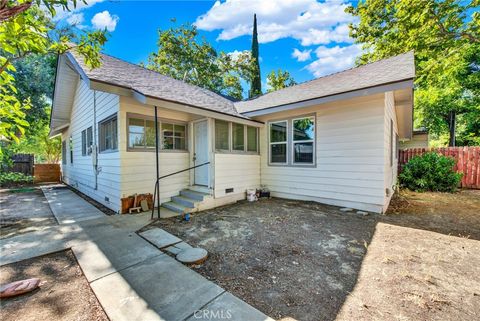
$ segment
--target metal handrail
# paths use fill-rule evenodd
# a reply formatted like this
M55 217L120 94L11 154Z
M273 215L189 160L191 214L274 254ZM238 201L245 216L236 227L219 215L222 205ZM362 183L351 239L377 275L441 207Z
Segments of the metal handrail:
M172 173L165 175L160 177L156 180L155 185L153 197L153 201L151 219L153 219L155 206L154 206L156 198L158 191L158 195L160 194L159 187L159 181L164 178L168 177L184 172L200 167L206 165L210 164L210 162L207 162L202 164L187 168L187 169L182 170ZM160 218L160 208L161 204L159 203L157 207L157 217Z

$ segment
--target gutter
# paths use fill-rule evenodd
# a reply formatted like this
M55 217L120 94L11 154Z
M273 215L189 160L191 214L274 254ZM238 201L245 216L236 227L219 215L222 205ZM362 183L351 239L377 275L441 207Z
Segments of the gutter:
M413 87L413 78L409 78L401 80L357 89L327 95L295 102L278 105L250 111L242 112L241 114L249 117L253 117L284 111L317 105L330 102L362 96L366 96L378 93Z

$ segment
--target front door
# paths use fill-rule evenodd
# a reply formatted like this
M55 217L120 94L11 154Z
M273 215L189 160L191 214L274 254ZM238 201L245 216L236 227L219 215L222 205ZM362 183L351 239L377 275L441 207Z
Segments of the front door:
M205 163L209 161L208 145L208 123L206 119L202 121L196 122L194 124L194 165L196 166ZM194 184L197 185L208 186L209 180L209 165L205 165L194 169Z

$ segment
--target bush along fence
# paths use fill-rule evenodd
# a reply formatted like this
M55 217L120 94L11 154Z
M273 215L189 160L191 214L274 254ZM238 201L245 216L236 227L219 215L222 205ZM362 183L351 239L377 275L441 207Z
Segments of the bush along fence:
M34 154L16 154L11 156L11 164L7 164L6 166L0 166L0 186L4 187L9 186L21 185L34 183L61 182L61 169L59 164L34 164Z
M480 146L468 146L464 147L429 148L415 148L400 150L399 153L399 173L406 163L415 156L422 155L429 152L435 152L442 155L454 158L455 162L454 170L463 174L462 181L461 179L460 187L465 188L480 189Z

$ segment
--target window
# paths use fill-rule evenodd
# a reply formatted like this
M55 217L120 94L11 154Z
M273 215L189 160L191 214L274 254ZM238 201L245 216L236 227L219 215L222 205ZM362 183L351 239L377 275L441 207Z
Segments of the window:
M225 121L219 120L215 120L215 146L216 150L230 150L229 143L230 139L229 132L229 123Z
M239 152L258 153L258 128L237 123L233 123L221 120L215 120L215 148L217 151L230 152Z
M292 124L292 133L293 155L293 164L314 164L314 148L315 128L315 124L314 117L304 117L306 118L293 119Z
M161 122L162 146L163 149L170 150L186 150L186 124L178 124L163 122Z
M156 133L155 128L155 121L153 117L143 116L133 116L128 115L127 125L127 150L132 151L144 151L155 150L155 137ZM158 119L159 135L159 148L165 150L187 150L187 125L184 123L178 123L171 121L166 121Z
M70 158L70 163L74 164L73 163L73 138L74 137L70 136L69 141Z
M244 125L233 123L232 126L232 134L233 132L232 138L233 148L231 148L235 151L243 151L245 150L245 146L244 139L245 141L244 132Z
M302 117L269 122L268 128L269 132L269 164L274 165L290 165L294 166L299 165L315 165L316 136L315 133L315 116L303 116Z
M82 141L82 156L90 155L92 152L91 147L93 144L93 138L92 131L92 127L90 127L82 131L81 135Z
M247 152L257 152L258 150L258 132L257 128L249 126L247 126Z
M67 163L66 153L67 153L66 143L65 139L63 142L62 140L62 164L66 165Z
M280 122L269 123L270 141L270 162L276 164L287 164L287 121L278 121Z
M116 115L102 121L99 125L99 143L100 152L105 151L113 151L117 150L118 146L117 123L117 119Z
M127 145L129 149L155 149L155 122L152 120L143 119L135 118L129 118L128 121L128 145Z

